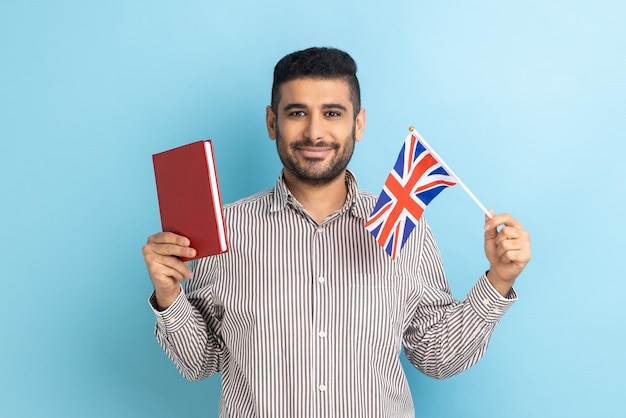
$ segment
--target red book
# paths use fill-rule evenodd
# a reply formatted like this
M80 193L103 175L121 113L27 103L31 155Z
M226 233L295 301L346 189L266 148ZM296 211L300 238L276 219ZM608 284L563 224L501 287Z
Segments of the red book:
M184 261L218 254L229 251L213 149L211 140L202 140L153 155L153 161L161 220L163 231L175 233L189 238L191 245L198 252L194 258L180 258Z

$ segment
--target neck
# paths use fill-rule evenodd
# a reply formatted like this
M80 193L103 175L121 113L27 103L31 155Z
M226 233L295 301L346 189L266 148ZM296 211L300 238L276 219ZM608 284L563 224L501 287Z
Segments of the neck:
M345 181L345 170L338 176L329 182L322 185L316 184L311 184L295 177L292 173L285 171L284 176L285 184L293 195L315 221L320 224L333 212L339 209L344 205L347 195L347 187Z

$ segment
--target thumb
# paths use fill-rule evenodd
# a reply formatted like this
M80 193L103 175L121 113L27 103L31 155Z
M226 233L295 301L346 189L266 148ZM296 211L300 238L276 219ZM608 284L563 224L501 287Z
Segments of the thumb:
M497 236L498 232L497 229L497 225L493 222L492 221L496 214L494 210L490 209L489 208L489 213L493 216L489 217L485 214L485 223L484 227L485 231L485 240L489 239L493 239Z

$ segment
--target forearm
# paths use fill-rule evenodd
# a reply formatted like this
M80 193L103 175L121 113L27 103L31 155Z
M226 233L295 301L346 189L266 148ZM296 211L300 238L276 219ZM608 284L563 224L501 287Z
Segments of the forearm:
M405 348L407 357L412 364L426 374L439 379L447 378L463 371L477 363L484 353L494 329L499 320L516 298L515 292L510 292L505 299L490 284L484 274L463 301L457 302L445 293L425 293L423 298L427 300L431 297L432 303L428 302L418 308L415 315L415 320L405 333Z
M212 329L200 312L187 301L185 294L182 291L178 298L167 309L160 311L154 310L157 320L155 331L155 336L167 355L174 363L182 376L191 381L197 381L210 376L220 371L224 348L221 339ZM154 294L149 301L154 309L157 303Z

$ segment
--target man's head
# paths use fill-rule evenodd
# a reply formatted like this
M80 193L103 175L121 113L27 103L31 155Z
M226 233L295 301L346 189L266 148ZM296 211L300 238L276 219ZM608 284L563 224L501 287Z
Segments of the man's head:
M329 80L340 79L348 83L355 117L359 112L361 106L360 87L356 74L357 68L356 63L348 53L334 48L327 48L313 47L286 55L276 65L274 69L271 104L272 109L276 114L278 104L281 98L280 87L286 82L302 78L309 78Z
M266 121L269 137L276 140L278 153L284 167L285 180L319 186L323 186L339 179L345 170L353 152L355 142L360 140L363 134L366 119L365 110L360 107L360 95L359 86L356 76L356 65L350 56L342 51L326 48L311 48L286 55L275 67L272 95L272 104L266 108Z

